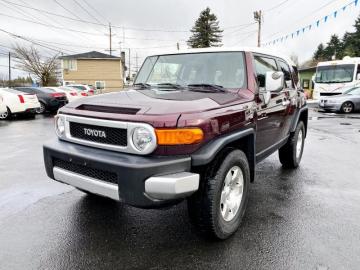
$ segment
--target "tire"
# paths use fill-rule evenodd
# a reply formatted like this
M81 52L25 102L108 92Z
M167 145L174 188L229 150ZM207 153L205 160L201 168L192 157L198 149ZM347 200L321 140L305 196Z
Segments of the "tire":
M305 128L304 124L301 120L298 124L294 133L290 135L290 137L285 145L279 149L279 157L280 161L284 168L297 168L300 164L304 148L305 134Z
M1 114L0 115L0 120L6 120L10 119L12 115L10 110L8 107L7 110L5 113Z
M350 113L354 111L354 104L352 102L348 101L347 101L343 103L341 107L341 112L344 113Z
M38 102L40 103L40 107L36 109L36 113L39 114L43 114L46 110L45 104L42 102Z
M250 180L250 171L248 161L244 153L239 150L228 149L224 154L219 156L219 158L209 165L207 172L202 175L199 190L188 199L188 210L191 221L201 232L212 238L219 239L226 239L236 232L241 223L246 207L248 199L249 186ZM238 174L232 174L233 168L238 169ZM234 181L232 186L228 185L229 181ZM239 180L235 180L235 175L240 176ZM229 211L232 206L234 211ZM230 177L225 177L230 174Z

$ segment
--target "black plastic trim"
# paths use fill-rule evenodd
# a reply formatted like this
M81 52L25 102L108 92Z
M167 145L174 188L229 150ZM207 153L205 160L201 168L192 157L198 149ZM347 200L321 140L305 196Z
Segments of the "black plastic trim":
M254 135L256 131L252 128L248 128L248 129L243 130L232 133L218 137L218 138L211 141L198 150L198 151L191 155L192 163L193 166L199 166L209 164L221 150L222 149L227 145L233 142L250 135Z
M155 208L172 203L169 201L155 201L145 195L145 189L144 184L145 180L152 176L156 176L182 172L190 172L191 168L191 158L188 156L167 157L161 156L141 156L104 150L62 141L56 139L45 144L43 148L45 165L47 174L50 178L54 179L53 170L53 161L55 158L80 165L117 174L118 179L119 193L120 200L127 204L143 208Z

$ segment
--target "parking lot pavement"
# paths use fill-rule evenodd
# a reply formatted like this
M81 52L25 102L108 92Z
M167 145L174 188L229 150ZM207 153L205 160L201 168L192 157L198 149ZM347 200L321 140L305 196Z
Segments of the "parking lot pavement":
M259 164L255 183L251 185L249 205L241 228L232 238L222 242L212 242L200 237L189 223L185 202L166 210L142 210L124 206L110 200L93 198L69 187L47 179L42 162L42 143L53 136L52 117L39 117L35 120L20 120L0 123L0 269L186 269L359 269L360 261L360 154L360 119L333 117L318 118L313 111L309 125L309 130L302 163L299 169L292 171L282 169L276 154Z

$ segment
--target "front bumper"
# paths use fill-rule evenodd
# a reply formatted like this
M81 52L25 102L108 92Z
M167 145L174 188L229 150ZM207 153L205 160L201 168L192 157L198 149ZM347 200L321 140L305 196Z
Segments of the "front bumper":
M330 103L326 102L327 103L319 102L319 104L318 104L320 109L332 111L339 111L341 108L341 104L334 103Z
M153 157L139 156L121 153L84 146L62 141L56 139L44 145L44 156L46 171L48 176L53 179L73 186L80 189L118 200L130 205L143 208L154 208L169 204L176 203L179 199L187 197L197 190L199 185L199 175L190 172L191 166L191 157Z

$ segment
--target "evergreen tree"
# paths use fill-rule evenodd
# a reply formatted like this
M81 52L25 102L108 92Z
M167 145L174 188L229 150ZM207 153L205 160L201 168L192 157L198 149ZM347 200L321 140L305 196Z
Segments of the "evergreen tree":
M317 49L314 54L313 57L313 59L317 61L321 61L325 60L324 49L325 49L323 43L322 43L318 45Z
M344 46L344 54L350 56L360 56L360 15L356 20L354 25L355 31L356 32L348 33L350 32L345 33L343 40Z
M207 8L201 12L199 17L195 23L194 27L191 29L192 35L186 43L192 48L216 47L221 46L222 34L223 30L220 29L218 20L215 14L211 13L210 8Z
M331 36L330 40L327 44L326 48L324 50L324 55L326 60L332 60L334 56L334 59L342 59L343 57L343 53L344 49L342 41L340 40L338 36L334 34L334 35Z

